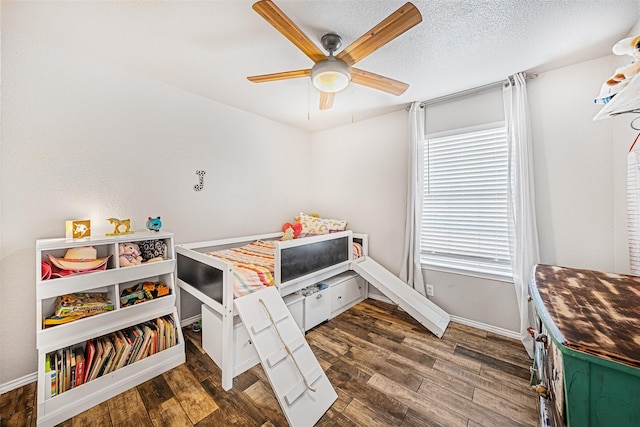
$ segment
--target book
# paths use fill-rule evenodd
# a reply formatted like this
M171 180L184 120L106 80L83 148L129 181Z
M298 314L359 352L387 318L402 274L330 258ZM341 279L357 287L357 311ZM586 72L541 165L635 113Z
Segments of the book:
M89 382L97 377L98 371L101 366L103 359L103 350L104 350L102 342L103 341L99 338L94 339L95 349L95 353L93 363L89 377Z
M75 353L73 349L72 348L68 348L68 357L70 364L70 376L69 389L75 388L76 376L76 364Z
M92 368L94 361L95 349L95 345L93 340L87 340L85 348L85 365L84 367L85 375L83 383L89 381L90 372Z
M47 353L45 361L45 390L46 398L51 398L57 394L57 372L55 368L55 354L52 361L52 353Z
M82 347L76 347L76 381L75 385L78 386L84 384L84 361L85 363L84 356L84 351Z
M63 392L63 378L62 365L63 367L62 360L62 354L61 350L58 350L55 355L55 361L57 373L56 380L56 388L59 394Z
M138 352L134 361L138 361L146 357L148 350L151 338L152 332L150 328L146 323L142 325L143 334L143 338L141 346L139 352Z
M155 321L157 325L158 329L158 351L162 351L166 348L165 337L164 338L165 333L164 328L165 324L163 320L160 318L156 318Z
M126 335L126 330L117 331L117 333L120 337L122 341L122 345L123 345L121 354L117 362L115 369L119 369L124 366L126 363L132 348L132 343L127 334Z
M142 329L137 325L131 326L131 328L135 336L135 343L127 364L132 364L137 360L137 356L141 350L142 344L144 338Z
M113 345L108 337L100 337L103 345L103 356L98 370L97 377L99 377L105 374L105 371L109 365L109 362L113 356L114 350Z

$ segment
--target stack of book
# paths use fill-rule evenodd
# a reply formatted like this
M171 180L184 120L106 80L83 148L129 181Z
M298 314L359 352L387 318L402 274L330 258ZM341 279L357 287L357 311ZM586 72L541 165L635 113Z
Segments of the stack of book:
M88 293L79 292L77 293L67 294L56 297L54 307L55 310L53 315L44 319L43 324L45 328L74 321L78 319L95 315L114 310L114 306L110 299L108 294L100 292Z
M168 315L89 340L86 343L61 349L47 354L45 362L45 371L52 386L47 387L47 397L52 397L147 357L171 347L177 344L177 331L175 322L172 316Z

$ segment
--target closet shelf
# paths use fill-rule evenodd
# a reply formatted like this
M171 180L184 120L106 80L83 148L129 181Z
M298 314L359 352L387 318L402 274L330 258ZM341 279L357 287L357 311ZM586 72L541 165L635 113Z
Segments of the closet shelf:
M627 113L640 112L640 74L636 74L628 83L624 88L613 97L611 101L604 105L604 106L593 118L594 121L614 117L614 116Z

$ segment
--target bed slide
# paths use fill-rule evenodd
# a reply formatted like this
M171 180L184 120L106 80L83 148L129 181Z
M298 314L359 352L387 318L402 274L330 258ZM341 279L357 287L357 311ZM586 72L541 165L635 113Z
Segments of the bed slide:
M264 370L287 420L292 427L314 426L338 397L326 375L275 287L269 287L242 297L235 300L235 306L251 338Z
M441 338L448 325L450 318L449 314L435 304L392 273L379 264L369 256L365 260L354 263L352 269L380 291L438 337Z

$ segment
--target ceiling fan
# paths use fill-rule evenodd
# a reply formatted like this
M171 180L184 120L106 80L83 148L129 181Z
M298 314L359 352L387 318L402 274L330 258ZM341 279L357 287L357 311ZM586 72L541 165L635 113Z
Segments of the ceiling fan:
M341 45L342 41L340 36L334 33L325 34L321 39L322 46L329 53L329 57L270 0L260 0L253 5L254 10L295 45L314 62L313 68L246 77L251 81L257 83L289 79L310 76L313 84L320 92L320 110L332 108L335 93L345 88L351 82L396 95L402 95L410 85L393 79L352 67L356 63L408 30L422 21L422 17L418 9L409 1L336 55L334 55Z

